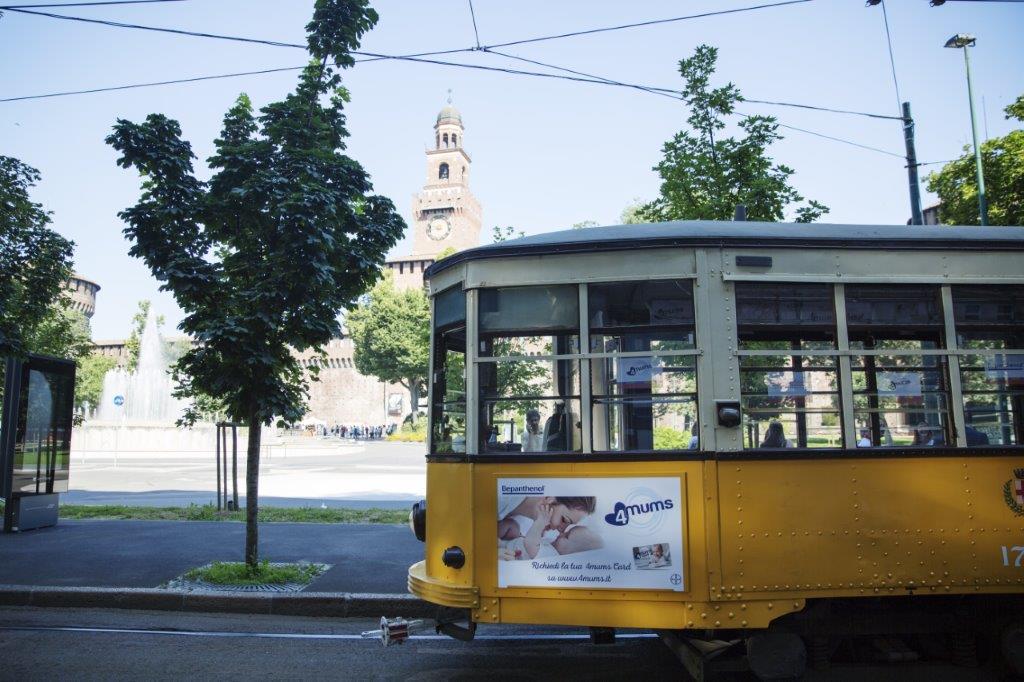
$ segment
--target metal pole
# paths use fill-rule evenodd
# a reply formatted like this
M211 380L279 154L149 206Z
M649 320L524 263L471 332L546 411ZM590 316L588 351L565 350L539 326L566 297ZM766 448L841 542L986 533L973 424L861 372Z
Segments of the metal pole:
M215 424L216 444L216 465L217 487L217 511L221 510L221 479L220 475L221 469L221 453L220 426Z
M238 488L238 474L237 470L238 454L237 424L232 423L233 459L232 465L233 483L233 499L234 509L237 511L239 507Z
M910 102L902 102L903 127L905 142L911 209L911 225L923 225L923 219L921 205L918 172L918 165L916 157L915 138L915 125L911 113Z
M965 60L972 129L976 167L976 173L978 189L978 197L980 225L984 226L988 225L988 214L983 172L981 153L978 141L978 132L974 104L971 72L968 53L970 49L966 44L963 48Z
M227 445L227 432L226 425L222 424L221 429L223 436L223 451L224 455L223 460L223 479L224 483L223 490L223 506L226 511L228 508L228 463L227 456L228 452Z

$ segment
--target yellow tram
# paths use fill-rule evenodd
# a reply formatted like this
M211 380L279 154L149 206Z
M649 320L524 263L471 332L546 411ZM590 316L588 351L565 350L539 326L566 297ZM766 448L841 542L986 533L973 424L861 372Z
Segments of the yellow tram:
M783 631L803 637L813 658L827 657L829 637L879 631L953 633L963 655L972 645L962 635L982 624L1015 641L1024 579L1024 228L767 224L694 222L573 229L463 251L433 264L426 274L433 303L427 499L415 506L410 520L426 554L407 574L410 593L439 606L439 629L468 640L477 623L552 624L687 632L709 637Z

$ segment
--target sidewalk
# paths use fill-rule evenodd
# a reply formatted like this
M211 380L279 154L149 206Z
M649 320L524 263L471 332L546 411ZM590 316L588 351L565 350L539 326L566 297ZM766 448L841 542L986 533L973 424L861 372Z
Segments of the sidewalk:
M423 558L423 546L404 525L265 523L260 525L260 557L272 561L305 561L325 563L333 566L300 593L284 594L238 593L183 593L156 589L189 569L214 561L239 561L243 559L245 524L224 522L128 521L61 520L56 527L12 534L0 534L0 604L33 603L60 606L80 605L117 607L256 612L275 612L274 601L286 606L289 613L317 615L385 615L380 608L422 612L424 605L406 594L407 567Z

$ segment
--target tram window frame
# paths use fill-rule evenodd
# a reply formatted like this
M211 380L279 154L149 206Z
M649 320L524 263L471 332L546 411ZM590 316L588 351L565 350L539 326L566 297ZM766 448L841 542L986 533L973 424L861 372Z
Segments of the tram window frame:
M433 299L433 319L431 360L429 452L436 454L466 453L467 437L467 353L468 349L467 316L467 298L461 283L437 293ZM458 357L461 344L461 387L457 382L454 388L450 386L449 363ZM412 405L413 410L419 409L417 405ZM461 443L457 437L461 431Z
M883 449L897 447L937 447L955 444L956 399L950 379L948 343L941 284L930 282L899 284L846 284L844 293L851 369L850 380L857 447L868 449ZM889 423L894 416L906 419L901 428ZM879 388L880 380L890 382L889 389ZM909 389L898 387L906 381Z
M579 454L582 450L581 419L582 389L579 346L579 285L561 284L482 288L477 291L478 326L476 339L477 407L478 432L477 451L479 456L507 454ZM546 374L550 390L543 391ZM509 371L513 367L522 368L523 372ZM547 414L539 412L543 405Z
M965 430L966 447L998 446L1003 447L1024 447L1024 284L972 284L950 286L960 379L960 391ZM977 401L986 397L994 399L991 408ZM990 414L996 419L995 429L986 423Z
M587 335L589 346L586 362L590 372L590 404L592 452L602 454L700 450L696 336L696 305L692 277L587 283ZM683 420L683 430L670 425L673 415Z
M734 290L736 308L737 360L740 385L742 443L744 450L771 449L843 449L845 423L842 396L842 374L838 318L835 303L835 289L831 283L756 281L735 281ZM814 439L825 438L824 443L812 445L808 416L821 415ZM828 390L817 390L813 379L817 375L831 376ZM831 405L814 406L817 396L830 396ZM771 307L764 303L766 295L774 303ZM826 424L826 415L834 418L833 424ZM762 435L760 426L764 421L768 422ZM784 424L792 424L789 433L785 432ZM782 434L778 433L775 424L783 426Z

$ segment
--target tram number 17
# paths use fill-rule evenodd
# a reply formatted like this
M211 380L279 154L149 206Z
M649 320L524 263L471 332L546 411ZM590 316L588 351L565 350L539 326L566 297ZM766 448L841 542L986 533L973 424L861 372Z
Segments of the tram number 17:
M1013 562L1013 566L1018 567L1022 567L1022 559L1024 559L1024 547L1020 546L1007 547L1006 545L1001 547L1003 566L1010 566L1010 552L1015 553L1015 557Z

